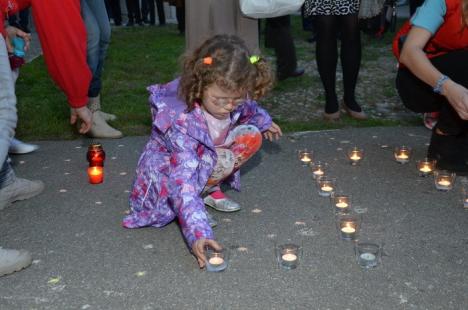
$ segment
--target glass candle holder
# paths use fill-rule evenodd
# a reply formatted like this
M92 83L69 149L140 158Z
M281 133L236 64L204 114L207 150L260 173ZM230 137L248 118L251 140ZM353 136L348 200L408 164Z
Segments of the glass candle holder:
M278 265L281 269L289 270L296 269L299 265L300 260L302 255L302 247L292 243L287 243L289 244L284 244L275 246L275 251L277 259Z
M227 268L228 264L228 259L227 250L225 249L220 250L222 251L217 251L211 248L211 247L207 247L205 248L206 256L206 270L210 272L218 272L223 271Z
M312 150L304 149L298 151L298 158L305 167L313 162L313 152Z
M432 174L435 169L436 161L428 158L424 158L424 159L418 161L417 164L417 168L420 176L422 177L426 177Z
M89 183L94 184L99 184L103 182L104 173L103 169L104 171L103 167L97 166L93 167L89 167L87 171L89 180Z
M331 205L333 209L335 214L349 213L351 209L351 196L349 195L344 194L340 193L332 193L330 197Z
M325 175L327 168L327 163L318 161L316 162L315 162L310 165L313 178L316 179Z
M462 185L462 200L464 209L468 210L468 179L464 178L461 183Z
M357 240L360 228L360 217L356 214L338 214L336 217L336 223L339 235L341 240L352 241Z
M368 269L374 268L378 266L381 261L382 251L382 247L378 244L370 242L357 242L355 245L355 253L358 265L363 268Z
M89 167L93 167L97 166L102 167L104 166L105 156L105 152L103 149L102 144L98 143L93 143L88 146L87 156L86 154L86 156L89 163Z
M325 197L330 197L331 195L335 190L335 187L336 179L325 176L322 176L317 179L317 183L318 191L319 195Z
M347 155L348 158L351 164L352 165L356 165L360 163L364 156L364 154L363 150L357 147L353 147L352 149L348 150Z
M411 148L406 146L399 146L401 147L396 147L394 151L394 157L397 162L401 164L405 164L409 162L411 155Z
M435 170L434 173L434 180L436 189L440 191L448 191L452 189L454 184L456 175L455 173L444 170Z

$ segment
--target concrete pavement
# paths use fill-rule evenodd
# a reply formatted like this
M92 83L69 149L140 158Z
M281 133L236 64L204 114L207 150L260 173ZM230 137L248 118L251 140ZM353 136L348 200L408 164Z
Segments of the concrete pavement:
M228 214L212 212L220 224L215 230L216 238L230 250L230 266L225 272L215 274L199 270L194 259L186 248L177 224L173 223L162 229L150 228L131 230L122 228L120 222L127 209L127 199L139 153L147 138L135 137L102 141L107 154L105 182L101 185L91 185L87 183L85 153L89 140L37 142L41 147L38 152L13 158L17 175L28 178L45 180L46 191L36 198L18 203L0 212L0 245L9 248L26 248L34 254L34 264L26 270L0 278L0 309L334 309L464 309L468 306L467 283L468 247L467 211L462 208L459 178L453 191L443 193L435 190L432 178L419 178L415 168L415 160L424 156L430 133L422 127L411 128L367 128L303 133L285 136L277 143L265 143L260 153L253 158L242 171L243 192L227 192L244 207L240 212ZM309 170L301 166L295 156L295 150L305 147L313 148L316 159L327 161L340 189L352 195L355 208L362 216L361 238L384 243L385 254L378 269L365 271L356 264L352 243L339 240L329 200L318 195ZM278 269L274 255L274 245L288 240L303 245L303 260L297 270L287 271ZM392 157L392 147L401 144L411 145L414 150L414 157L408 165L397 164ZM365 159L360 166L353 167L345 160L345 150L355 144L365 149Z

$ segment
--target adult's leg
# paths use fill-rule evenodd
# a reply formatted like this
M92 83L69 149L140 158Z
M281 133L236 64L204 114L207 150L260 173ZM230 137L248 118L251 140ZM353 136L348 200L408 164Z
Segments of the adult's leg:
M110 9L112 13L112 17L116 26L120 26L122 23L122 14L120 4L120 0L109 0L109 3Z
M127 26L133 26L135 21L135 11L134 0L126 0L126 2L128 21Z
M111 30L105 5L103 0L82 0L82 13L85 23L87 31L87 56L88 64L92 72L93 77L90 86L88 94L89 97L97 97L100 93L102 85L101 78L102 70L108 47L110 42Z
M180 34L184 34L185 32L185 6L184 2L186 1L182 1L182 5L178 6L176 6L176 16L178 24L178 29Z
M344 101L347 107L356 112L361 112L361 109L355 99L355 89L359 72L361 59L361 50L360 33L358 15L356 14L351 14L349 15L337 16L340 25L341 41L341 47L340 56L343 74L344 94Z
M291 33L291 28L290 15L266 19L265 40L275 49L276 59L277 75L279 80L282 80L292 75L295 71L297 67L297 62L295 46Z
M159 25L164 25L166 24L166 20L165 16L163 0L156 0L157 11L158 13ZM153 8L153 15L154 13L154 6Z
M335 87L336 85L336 71L338 55L337 46L337 34L338 20L336 16L330 15L319 15L315 17L315 24L317 33L316 50L316 58L319 74L324 87L326 103L325 108L325 112L329 114L338 112L339 108Z

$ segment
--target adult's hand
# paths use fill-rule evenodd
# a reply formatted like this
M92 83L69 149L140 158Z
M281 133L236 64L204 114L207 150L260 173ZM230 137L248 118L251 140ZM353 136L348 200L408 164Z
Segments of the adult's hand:
M458 114L463 120L468 120L468 89L457 83L450 80L448 80L443 84L442 93L447 99L452 106Z
M85 105L84 107L78 108L73 108L71 109L70 118L70 124L75 124L79 118L81 120L81 124L79 130L80 134L84 134L90 130L92 126L92 113Z
M192 248L192 252L195 256L197 259L200 268L204 268L206 263L205 247L208 246L212 248L217 251L223 250L222 249L222 248L216 241L209 239L199 239L193 243Z
M21 37L24 41L25 42L24 51L26 51L29 49L31 40L31 34L29 34L15 27L9 26L7 26L6 30L7 36L6 43L8 52L12 54L14 49L12 45L11 40L16 37Z

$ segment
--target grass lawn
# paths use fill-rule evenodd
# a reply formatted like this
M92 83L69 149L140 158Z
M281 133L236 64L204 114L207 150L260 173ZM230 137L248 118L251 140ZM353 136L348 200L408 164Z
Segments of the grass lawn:
M112 124L126 135L144 135L150 132L151 121L147 100L146 87L151 84L169 81L178 75L179 65L179 56L184 52L184 38L179 35L175 25L164 27L147 27L117 28L113 29L112 40L105 66L103 77L102 106L104 111L115 113L119 119ZM39 57L24 67L17 83L18 109L19 119L16 137L26 140L57 139L72 139L80 137L69 124L69 109L64 95L54 84L46 72L43 58ZM338 124L329 124L318 119L311 122L297 121L287 121L277 118L276 120L288 131L334 128L350 126L370 126L397 125L401 122L373 119L363 122L357 122L351 119L346 119ZM299 90L310 87L311 83L319 84L320 80L308 77L285 81L277 84L272 95ZM295 38L302 41L309 35L301 30L300 17L293 17L293 29ZM389 45L392 34L388 34L383 40L371 42L378 47ZM297 48L298 59L311 53L299 44ZM375 59L375 52L370 51L363 54L363 63L368 59ZM265 50L266 55L273 55L272 50Z

